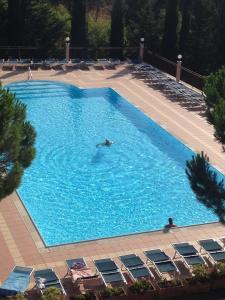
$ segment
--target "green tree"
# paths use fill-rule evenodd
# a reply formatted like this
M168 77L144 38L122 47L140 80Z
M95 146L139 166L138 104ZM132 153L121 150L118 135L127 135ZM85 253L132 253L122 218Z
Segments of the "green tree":
M26 28L31 29L26 31L25 37L27 45L34 44L39 47L39 57L52 57L56 56L60 57L64 57L65 39L70 33L70 15L67 9L63 5L59 4L51 5L45 0L33 0L31 5L29 9L28 15L26 21Z
M215 45L216 41L216 21L217 17L216 12L215 1L209 0L199 0L197 1L192 1L189 36L188 41L188 46L186 55L185 60L187 66L198 72L202 74L209 74L210 72L215 70L215 62L217 58L215 60L216 54L216 49Z
M123 29L123 0L113 0L113 2L111 14L111 27L110 42L110 46L113 47L123 47L124 38ZM122 58L122 50L116 51L118 50L114 50L112 51L111 52L111 56L114 57L118 57Z
M87 30L86 11L86 0L77 0L72 2L72 15L71 34L71 42L72 46L80 47L84 47L87 46Z
M0 0L0 37L1 35L0 45L6 45L7 43L8 38L7 33L8 33L7 30L7 1L5 0Z
M124 13L125 35L126 42L128 46L134 46L139 47L140 38L143 37L145 38L145 45L149 47L154 50L159 48L160 41L161 37L161 31L162 23L164 19L163 15L161 13L162 1L156 0L135 0L137 1L130 0L126 0L125 3Z
M28 0L8 0L8 24L7 28L8 36L8 43L11 45L23 45L24 40L25 24L25 19L27 12L28 2L29 4Z
M106 18L102 17L98 17L97 21L91 14L88 19L88 43L92 46L90 47L97 48L103 46L109 46L109 42L110 24L110 20Z
M225 41L224 37L225 27L225 0L217 0L216 2L215 0L216 6L216 15L217 13L216 22L216 29L217 27L216 34L216 43L217 47L216 48L217 52L214 58L216 61L217 62L216 67L219 68L223 65L225 65L225 54L224 56L225 50Z
M30 165L35 155L34 143L36 134L32 126L26 119L26 109L25 105L17 101L14 95L0 86L0 199L12 193L20 184L24 169Z
M166 14L165 21L164 32L162 44L162 54L166 57L172 60L175 60L177 56L177 42L178 12L178 0L167 0Z
M201 154L197 154L196 156L193 156L191 160L186 162L186 173L193 191L196 195L198 201L199 201L214 212L218 216L220 221L223 222L225 221L225 196L224 181L218 179L216 172L212 171L209 164L209 158L202 151Z
M205 99L207 107L208 118L210 122L214 125L215 132L215 136L221 143L225 144L225 67L223 67L215 73L210 75L206 80L205 83L204 87Z
M179 52L184 56L185 56L188 46L188 40L190 28L191 7L192 1L193 0L180 0L180 8L182 20L181 25L179 43Z

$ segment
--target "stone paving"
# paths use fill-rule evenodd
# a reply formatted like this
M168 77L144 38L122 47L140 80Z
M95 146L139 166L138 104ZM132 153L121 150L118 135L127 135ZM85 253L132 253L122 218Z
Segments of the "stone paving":
M171 243L188 241L196 245L196 240L207 238L219 238L225 235L225 227L219 223L177 228L169 231L162 230L133 235L79 243L56 247L46 248L17 194L14 193L0 202L0 285L8 275L14 265L29 266L39 269L48 267L53 268L61 278L66 274L65 260L81 256L85 258L89 266L94 268L93 260L106 257L112 257L118 262L118 256L134 252L144 258L143 251L153 248L162 248L172 257L174 253ZM203 112L182 105L178 102L172 102L159 92L149 87L145 80L134 77L128 65L123 65L114 70L92 70L86 71L78 70L70 72L49 70L43 71L33 71L33 79L52 80L67 82L80 87L111 87L131 102L158 123L195 151L204 151L209 157L212 164L218 168L221 172L225 173L225 155L221 146L214 138L212 126L207 123ZM27 79L27 72L4 72L0 70L0 79L3 84Z

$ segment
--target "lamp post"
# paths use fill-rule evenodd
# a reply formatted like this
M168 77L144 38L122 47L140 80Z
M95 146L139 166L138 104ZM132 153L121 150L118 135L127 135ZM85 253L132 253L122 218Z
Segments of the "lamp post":
M140 37L140 48L139 53L140 61L143 62L144 52L144 42L145 40L143 36L141 39Z
M182 68L181 67L182 63L181 59L182 61L182 56L180 53L177 57L176 73L176 81L179 83L181 76L181 72Z
M66 44L65 53L66 61L69 62L70 56L70 37L66 37L65 42L66 40Z

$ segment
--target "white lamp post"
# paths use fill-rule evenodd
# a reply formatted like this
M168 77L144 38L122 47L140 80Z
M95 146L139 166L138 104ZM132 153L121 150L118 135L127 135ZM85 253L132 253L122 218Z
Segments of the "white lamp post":
M140 61L143 62L144 52L144 42L145 40L143 36L141 39L140 37L140 48L139 53Z
M180 53L177 57L176 73L176 81L179 83L181 77L181 73L182 67L181 69L182 61L182 56Z
M70 55L70 37L66 37L65 42L66 40L66 44L65 53L67 55L65 55L67 63L68 61L69 63Z

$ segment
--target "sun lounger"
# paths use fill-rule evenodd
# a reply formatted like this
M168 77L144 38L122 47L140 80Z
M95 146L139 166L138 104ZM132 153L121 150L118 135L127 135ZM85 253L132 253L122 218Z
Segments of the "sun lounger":
M189 269L195 265L204 264L206 265L206 261L205 260L197 250L194 246L188 243L181 243L177 244L173 244L172 246L174 247L175 251L174 259L178 254L181 257L184 263Z
M142 261L140 257L135 254L128 254L130 255L120 256L120 259L127 272L128 272L130 276L134 281L143 278L154 278L154 276L146 264Z
M123 275L114 261L109 258L105 258L107 259L102 259L94 261L96 268L100 275L105 285L117 285L121 286L127 283Z
M41 269L43 270L38 270L34 272L34 276L36 284L41 293L43 293L43 291L45 288L54 287L59 288L64 295L66 295L66 293L60 280L56 274L53 270L54 269Z
M73 284L74 282L75 284L78 280L82 280L94 278L98 277L98 275L89 268L88 268L84 259L82 258L78 258L74 259L66 260L66 262L68 269L69 272L68 272L71 276Z
M5 62L2 66L2 70L5 71L13 71L14 67L14 65L6 63Z
M206 240L198 240L198 242L201 247L200 252L203 248L204 249L213 263L222 262L224 262L225 260L225 252L223 248L218 242L213 239L208 239Z
M175 264L171 259L165 252L160 249L154 249L152 250L146 251L144 252L147 258L154 266L157 272L160 277L165 273L173 273L171 274L176 275L180 274L180 272Z
M24 293L26 290L30 281L30 277L34 269L26 267L15 266L13 270L11 272L8 277L0 288L0 296L10 296L15 295L18 293Z
M121 64L121 60L118 58L109 58L109 62L114 65L117 66L115 65L120 65Z
M16 63L15 69L18 71L27 71L29 66L29 64L22 63L18 63L17 65Z

